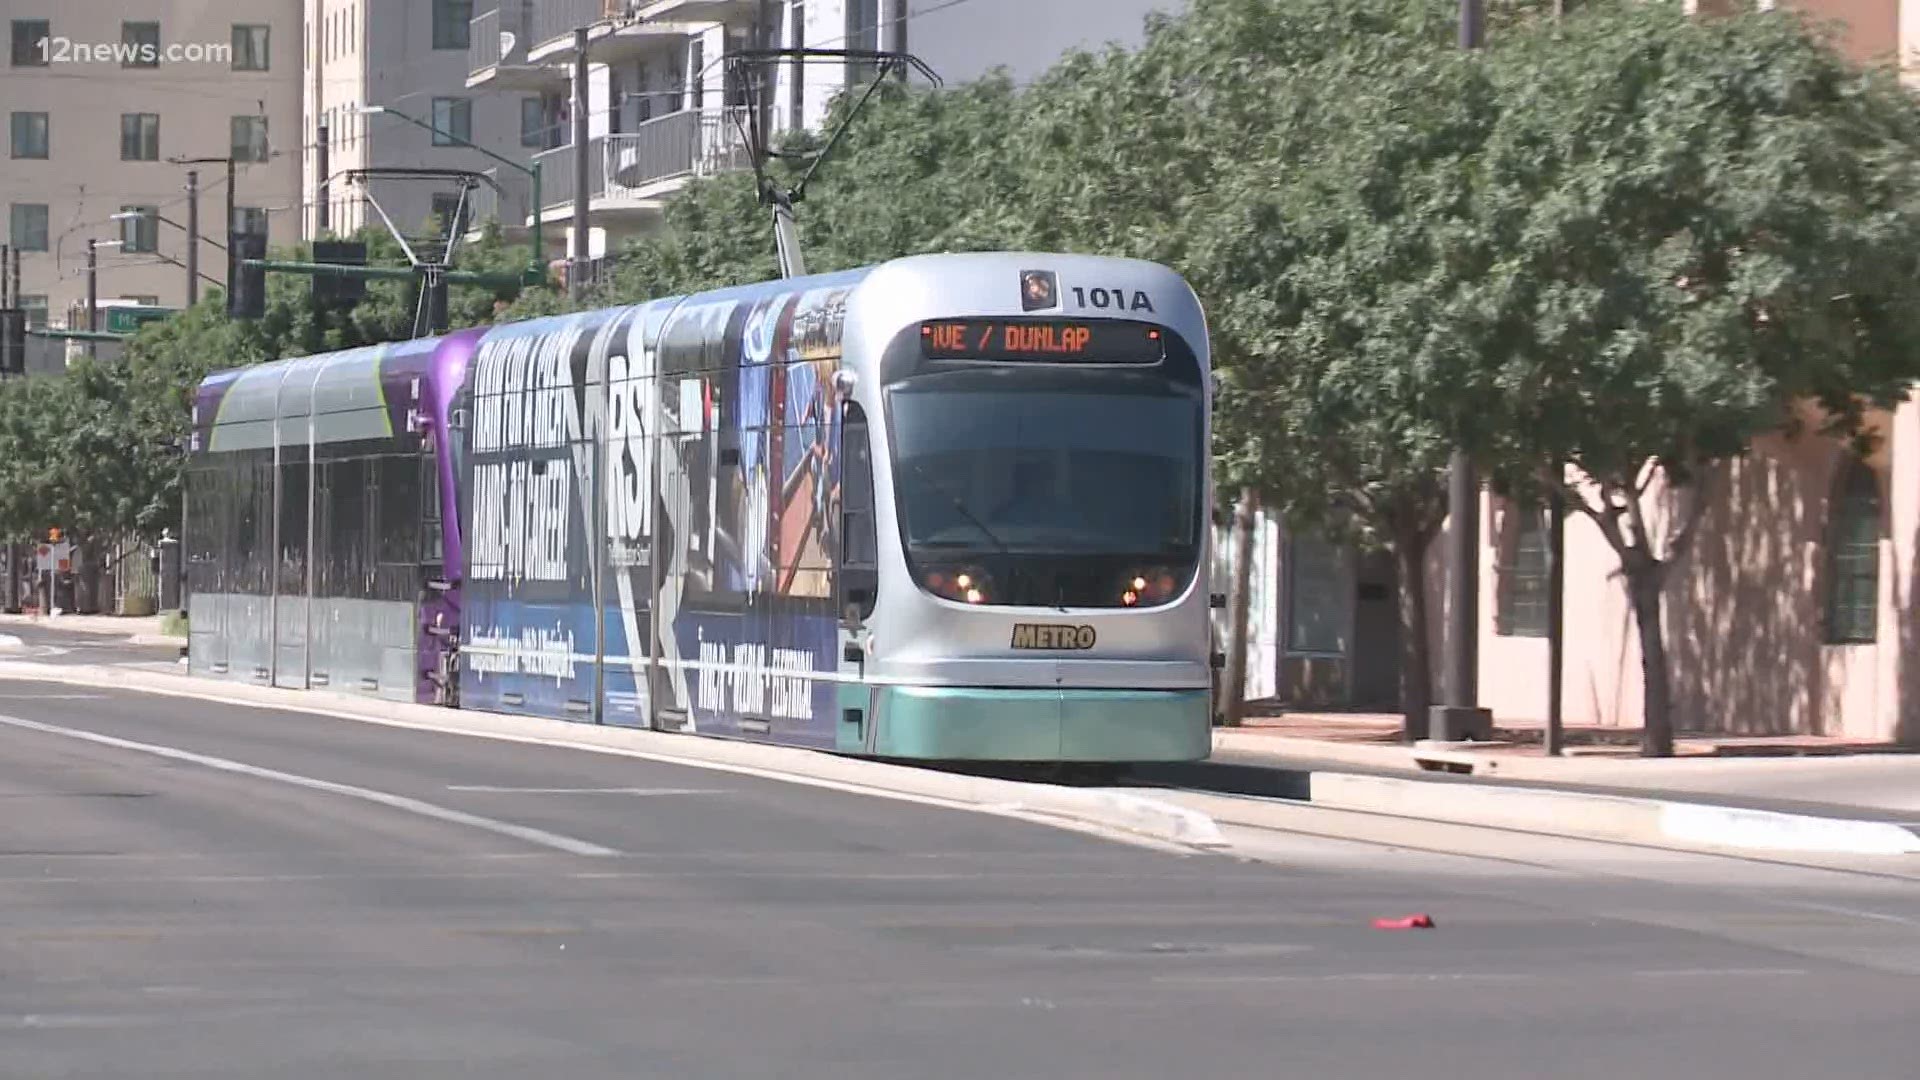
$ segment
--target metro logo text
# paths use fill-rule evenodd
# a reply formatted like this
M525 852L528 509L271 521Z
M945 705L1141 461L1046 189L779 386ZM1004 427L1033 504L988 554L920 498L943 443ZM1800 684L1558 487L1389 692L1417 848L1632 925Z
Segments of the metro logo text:
M1023 622L1012 627L1011 647L1017 649L1087 650L1092 648L1096 641L1096 631L1089 625L1028 624Z

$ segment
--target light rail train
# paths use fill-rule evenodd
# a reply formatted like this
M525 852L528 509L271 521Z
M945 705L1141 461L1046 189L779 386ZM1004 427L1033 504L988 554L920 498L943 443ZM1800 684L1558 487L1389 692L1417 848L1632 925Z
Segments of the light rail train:
M204 380L195 399L188 480L189 668L196 675L477 709L760 740L877 757L1026 762L1135 762L1203 759L1209 753L1212 691L1209 341L1199 301L1179 275L1153 263L1086 256L998 253L917 256L845 273L798 278L223 371Z

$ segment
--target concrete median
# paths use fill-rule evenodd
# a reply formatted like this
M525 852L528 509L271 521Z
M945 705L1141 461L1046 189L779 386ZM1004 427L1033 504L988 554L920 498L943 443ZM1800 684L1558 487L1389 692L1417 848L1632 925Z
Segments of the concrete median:
M1136 793L1032 783L852 758L796 748L474 711L455 710L337 694L206 680L174 673L102 665L60 666L0 659L0 676L117 688L328 716L369 723L615 754L898 799L951 806L1098 831L1117 836L1188 848L1215 847L1225 843L1214 821L1204 813Z

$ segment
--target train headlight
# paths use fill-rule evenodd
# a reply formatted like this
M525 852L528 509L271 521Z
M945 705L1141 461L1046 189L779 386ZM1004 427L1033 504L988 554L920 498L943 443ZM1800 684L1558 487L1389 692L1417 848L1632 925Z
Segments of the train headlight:
M1117 584L1120 601L1126 607L1163 604L1173 599L1181 585L1181 575L1169 567L1143 567L1130 572Z
M954 601L975 604L985 603L993 590L985 572L976 566L950 566L928 568L922 575L922 584L931 592L940 597Z

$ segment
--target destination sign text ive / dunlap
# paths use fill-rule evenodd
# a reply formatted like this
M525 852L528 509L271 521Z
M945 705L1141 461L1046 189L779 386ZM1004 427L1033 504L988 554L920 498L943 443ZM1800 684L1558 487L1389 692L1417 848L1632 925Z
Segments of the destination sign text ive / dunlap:
M1096 320L1091 321L991 319L932 320L921 325L923 352L929 359L998 362L1012 361L1113 364L1157 364L1164 358L1164 335L1158 328L1139 322Z

